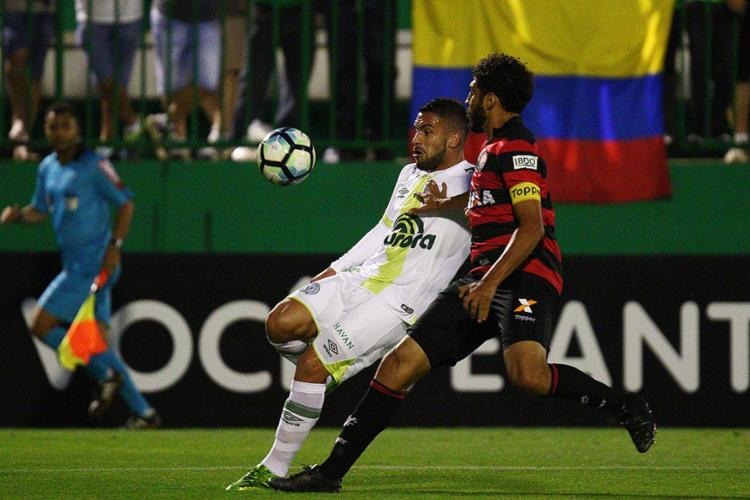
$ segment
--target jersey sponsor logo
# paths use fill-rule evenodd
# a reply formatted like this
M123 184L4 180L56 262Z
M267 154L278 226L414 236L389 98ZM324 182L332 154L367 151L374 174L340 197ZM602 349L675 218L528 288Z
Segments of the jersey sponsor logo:
M429 251L434 245L436 238L436 234L424 234L424 224L419 216L410 214L403 214L398 217L394 223L392 232L384 239L384 246L407 248L414 248L418 247Z
M320 284L316 282L315 283L311 283L304 287L301 291L301 292L309 295L313 295L318 293L320 289Z
M518 300L520 305L514 309L514 312L522 312L531 313L533 312L531 307L538 302L532 299L520 298Z
M528 169L537 170L538 162L538 157L531 155L516 155L512 157L514 169Z
M402 188L398 190L398 194L397 198L402 198L409 194L409 189L405 187L402 187Z
M121 180L114 167L110 161L103 159L98 162L98 168L102 171L109 181L119 189L124 188L124 184Z
M333 326L335 332L343 341L345 346L351 350L355 347L353 343L341 324L337 321Z
M414 313L414 309L410 307L405 304L401 304L400 308L405 312L408 314L412 314Z
M541 201L541 193L540 189L537 185L530 182L522 182L510 188L511 203L515 204L527 200L532 200Z
M480 153L477 159L476 170L477 171L482 171L486 163L488 154L486 150L484 148Z
M283 421L291 425L299 426L303 419L299 418L293 413L285 409L282 413L282 417Z
M490 190L479 190L477 191L472 191L471 190L468 207L480 207L492 205L496 204L496 201Z
M523 298L518 298L520 305L515 308L513 313L519 313L514 315L515 319L519 321L534 322L536 318L526 314L533 314L532 306L538 303L536 300Z
M338 346L331 340L328 340L326 344L323 345L323 348L326 353L329 357L333 357L339 354L338 350Z

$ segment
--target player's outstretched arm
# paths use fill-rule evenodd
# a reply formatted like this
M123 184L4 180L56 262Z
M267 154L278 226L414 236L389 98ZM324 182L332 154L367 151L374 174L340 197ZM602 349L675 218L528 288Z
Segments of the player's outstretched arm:
M0 215L0 224L9 224L15 222L25 224L36 224L42 222L47 218L47 214L39 211L31 205L28 205L22 208L17 204L6 206Z

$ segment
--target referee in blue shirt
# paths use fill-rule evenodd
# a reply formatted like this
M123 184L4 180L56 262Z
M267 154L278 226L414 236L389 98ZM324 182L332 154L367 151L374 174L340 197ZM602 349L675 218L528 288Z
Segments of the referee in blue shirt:
M82 145L78 120L72 107L64 102L53 105L46 114L44 128L46 136L54 151L40 162L35 190L30 204L22 208L17 205L7 206L0 215L0 223L37 224L50 217L62 257L63 268L42 294L31 328L31 333L53 349L57 349L74 317L87 296L92 282L102 269L107 270L111 278L97 291L95 317L105 333L111 313L111 290L120 275L120 250L131 223L134 210L131 193L121 181L111 163ZM108 409L118 391L132 412L125 426L133 428L157 427L160 423L159 416L136 388L124 364L111 348L91 358L86 370L98 383L97 395L89 406L89 415L97 419ZM114 225L111 220L110 206L116 206Z

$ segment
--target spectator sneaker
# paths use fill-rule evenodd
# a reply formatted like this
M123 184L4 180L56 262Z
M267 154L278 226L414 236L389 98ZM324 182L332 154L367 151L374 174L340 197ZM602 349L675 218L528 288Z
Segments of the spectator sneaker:
M265 137L268 133L272 131L272 127L268 124L258 119L254 119L248 127L247 132L247 137L250 142L255 143L260 143Z
M738 147L732 147L724 154L724 163L729 164L747 163L750 159L747 152L744 148Z

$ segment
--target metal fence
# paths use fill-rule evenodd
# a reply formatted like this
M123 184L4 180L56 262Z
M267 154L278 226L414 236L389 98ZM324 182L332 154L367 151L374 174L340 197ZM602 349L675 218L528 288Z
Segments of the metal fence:
M366 150L387 157L403 152L410 119L408 112L410 67L409 0L305 0L301 1L239 0L147 0L141 1L132 77L123 85L115 79L105 90L101 82L88 77L96 67L89 55L105 48L103 36L90 28L108 7L111 11L112 35L131 20L122 18L141 0L76 0L78 22L71 19L73 0L17 0L0 0L0 23L25 31L32 43L43 41L44 24L35 13L46 8L53 21L51 45L38 82L31 55L21 71L13 64L18 62L5 30L0 78L8 84L0 89L0 148L8 151L20 140L8 138L18 116L25 121L32 149L45 146L38 113L49 101L67 99L79 107L85 143L145 155L154 154L153 134L128 134L121 100L129 99L139 123L155 125L154 115L168 110L168 125L158 147L188 149L195 152L209 145L219 149L256 143L260 133L278 125L297 126L311 135L321 153L327 147L362 154ZM666 57L664 75L665 133L671 156L717 156L733 145L732 133L736 124L733 97L744 52L737 50L744 18L730 9L733 2L722 0L678 0ZM213 65L219 72L217 88L196 90L208 69L200 60L206 50L214 50ZM236 69L228 57L237 53L237 44L241 45L238 109L229 96L235 94ZM218 33L218 52L195 27L208 24ZM117 75L124 63L116 35L110 69ZM181 59L167 56L179 48L199 47ZM188 109L183 133L171 121L180 121L179 108ZM108 105L111 128L103 132L102 122ZM111 97L106 104L99 98L106 91ZM260 124L251 135L247 129L252 123ZM184 25L190 27L188 38L182 37ZM33 106L36 93L41 94L39 106ZM178 89L186 75L190 83Z
M264 127L295 126L311 134L319 148L334 147L346 150L402 151L406 133L406 95L396 96L396 43L404 38L404 30L397 35L397 24L403 25L410 4L403 0L325 0L290 2L244 0L142 1L132 78L123 85L115 76L109 87L112 128L107 134L98 130L103 117L102 82L85 76L97 70L94 52L106 49L102 33L90 27L108 23L113 47L110 69L116 76L122 68L120 41L130 19L123 19L124 13L132 11L134 0L76 0L78 27L70 19L70 3L36 0L0 0L0 22L19 25L37 44L44 29L38 13L40 3L49 5L54 22L54 36L39 83L34 81L32 56L28 57L22 76L17 69L1 73L3 80L20 75L25 83L22 96L14 96L12 84L0 90L0 116L21 115L32 136L31 147L44 147L41 127L32 104L37 87L42 88L41 110L48 101L66 99L79 107L86 144L135 149L149 148L147 135L134 143L125 137L121 100L128 99L144 124L150 114L167 111L180 104L185 108L185 94L189 94L187 129L182 141L174 133L166 135L163 146L186 146L194 150L209 144L219 147L258 142L244 133L254 119L263 122ZM230 44L236 60L239 46L241 61L232 63L244 71L236 83L225 50ZM8 136L13 120L0 121L0 147L13 145ZM207 71L218 68L218 83L213 89L203 86ZM240 109L236 111L226 93L233 92L238 84ZM216 114L220 114L221 133L209 136ZM3 50L3 69L14 63L14 55ZM104 23L96 20L106 8L112 9L111 19ZM219 105L214 116L206 112L206 99ZM22 109L11 110L14 100L29 103ZM269 90L258 101L258 87ZM186 72L191 83L181 88ZM190 29L189 38L183 37L185 25ZM23 26L14 21L23 16ZM218 51L211 43L218 39ZM232 128L233 117L239 124Z
M738 12L732 9L742 7L744 3L727 0L677 0L664 63L665 138L672 156L715 156L721 154L734 144L733 133L737 128L747 130L747 106L735 101L736 93L748 80L747 68L750 63L750 47L747 47L750 12Z

